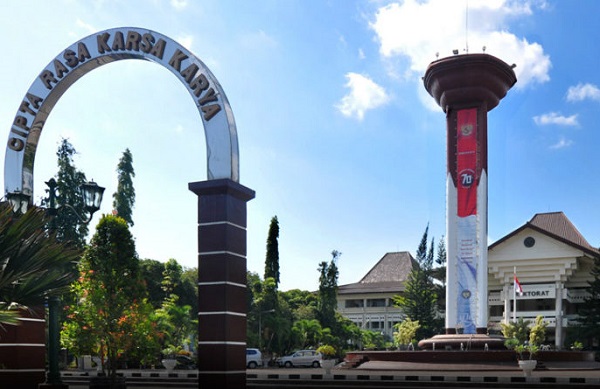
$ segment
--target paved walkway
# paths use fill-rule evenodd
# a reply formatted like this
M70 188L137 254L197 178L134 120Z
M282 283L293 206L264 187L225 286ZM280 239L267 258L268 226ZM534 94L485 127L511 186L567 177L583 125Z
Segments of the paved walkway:
M435 387L471 387L496 388L507 387L600 388L600 363L592 363L586 366L580 364L576 367L571 364L546 364L545 369L533 371L531 377L525 378L521 370L515 365L456 364L432 364L378 361L365 363L355 369L334 368L331 375L326 375L324 369L316 368L266 368L247 370L248 388L287 387L321 387L339 388L350 387ZM197 374L195 370L177 370L170 374L163 370L124 370L119 372L128 378L128 387L142 387L147 389L168 388L174 389L197 388ZM68 384L71 389L88 389L87 382L75 379L84 372L62 372L65 380L73 380ZM96 371L89 371L87 376L94 376Z

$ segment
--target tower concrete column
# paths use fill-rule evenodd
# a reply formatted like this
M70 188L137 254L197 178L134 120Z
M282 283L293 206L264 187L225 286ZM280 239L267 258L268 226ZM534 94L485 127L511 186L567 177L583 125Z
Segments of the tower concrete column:
M212 388L237 389L246 387L246 320L247 306L246 271L246 252L247 248L246 233L247 218L246 203L256 195L253 191L229 179L221 179L189 183L189 189L198 196L198 300L199 304L198 321L198 388Z
M487 112L494 108L516 82L516 77L511 66L489 54L467 54L443 58L430 64L423 79L425 87L446 114L447 132L447 218L447 268L446 333L452 334L461 326L465 334L486 333L488 317L487 286L487 238L488 230L487 207Z

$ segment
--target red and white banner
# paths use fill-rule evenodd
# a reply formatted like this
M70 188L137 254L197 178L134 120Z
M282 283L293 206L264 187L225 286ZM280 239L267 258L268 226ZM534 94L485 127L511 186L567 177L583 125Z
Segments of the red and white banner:
M458 110L457 113L457 180L457 189L458 201L457 216L464 217L477 214L477 184L479 180L477 165L477 108Z
M478 297L479 292L477 276L479 259L478 214L478 156L477 123L477 108L457 110L456 143L456 213L454 221L454 228L456 228L456 240L457 266L456 271L458 286L456 300L457 307L456 316L457 325L462 326L466 334L476 334L478 319Z

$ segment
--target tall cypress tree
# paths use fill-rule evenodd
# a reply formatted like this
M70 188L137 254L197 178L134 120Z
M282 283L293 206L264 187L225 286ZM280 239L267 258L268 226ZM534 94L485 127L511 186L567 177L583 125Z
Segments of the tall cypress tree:
M578 321L581 323L585 334L588 338L589 343L592 344L595 337L596 341L599 337L600 329L600 257L596 257L594 260L594 266L590 274L594 277L592 281L587 283L590 285L589 292L589 296L585 299L579 314L580 317Z
M401 308L404 315L414 321L419 321L421 326L417 332L417 338L422 339L430 337L440 331L442 326L441 321L437 316L436 303L437 305L437 296L435 284L433 283L432 270L434 254L433 249L434 243L433 239L429 251L427 246L428 236L428 226L427 226L417 250L416 254L418 265L412 269L406 282L403 294L394 297L394 301L395 305Z
M279 252L278 247L279 225L277 216L273 216L271 220L267 240L265 266L264 277L265 281L269 277L275 279L276 287L279 285L280 279Z
M49 228L56 232L57 239L62 242L71 242L81 249L85 246L85 238L88 233L88 226L82 222L75 213L76 212L83 217L86 215L83 198L81 191L81 185L86 182L85 174L77 169L72 158L78 153L68 140L63 138L56 154L58 158L58 171L56 177L56 185L58 196L55 198L56 206L60 207L49 223ZM42 200L42 203L46 206L50 206L50 197Z
M323 328L334 328L336 322L335 315L335 311L337 304L338 277L339 273L336 262L341 255L341 251L333 250L331 254L333 259L328 263L324 261L320 263L318 269L320 273L319 284L319 299L317 305L317 310L320 321Z
M133 226L132 212L135 202L135 190L133 186L133 177L135 177L132 155L128 148L124 151L117 167L118 181L117 191L113 195L113 207L117 214L127 222L129 226Z

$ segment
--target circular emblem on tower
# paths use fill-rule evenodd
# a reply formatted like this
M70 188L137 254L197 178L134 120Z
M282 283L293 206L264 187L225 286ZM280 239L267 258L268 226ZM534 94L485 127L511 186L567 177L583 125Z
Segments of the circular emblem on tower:
M471 296L471 291L466 289L462 291L462 297L465 299L469 299Z
M474 127L473 124L469 123L462 125L460 129L461 133L461 135L466 137L472 135Z
M471 187L475 180L475 172L471 169L465 169L459 172L459 176L460 182L462 187L467 188Z

